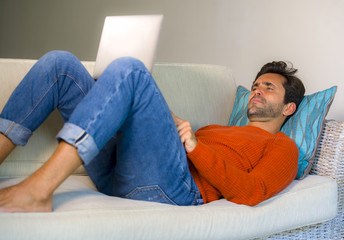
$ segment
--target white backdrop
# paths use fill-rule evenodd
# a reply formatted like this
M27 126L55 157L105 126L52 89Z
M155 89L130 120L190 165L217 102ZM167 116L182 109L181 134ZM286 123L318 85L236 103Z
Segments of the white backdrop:
M165 19L156 61L169 62L185 62L217 64L230 66L233 70L237 83L249 88L256 73L264 63L274 60L290 60L299 71L299 77L303 79L307 94L335 85L339 87L333 104L327 118L344 119L344 0L172 0L62 0L58 1L42 0L0 0L0 57L27 58L37 58L47 51L55 49L61 49L71 51L83 60L95 60L97 48L104 19L108 15L150 14L161 13L165 14Z

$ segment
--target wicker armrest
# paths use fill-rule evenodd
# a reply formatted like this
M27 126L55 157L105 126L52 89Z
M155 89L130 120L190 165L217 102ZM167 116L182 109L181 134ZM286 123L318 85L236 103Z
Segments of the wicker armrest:
M317 151L314 164L310 173L313 174L330 177L336 180L338 185L338 210L337 217L328 223L331 227L332 234L331 235L332 239L344 239L344 121L329 120L325 122L321 140L320 141Z
M344 239L344 121L328 120L325 122L322 134L317 151L312 169L310 174L312 174L331 177L337 181L338 187L338 209L337 216L333 219L326 222L303 227L301 228L283 232L278 234L272 235L263 239L276 239L280 240L285 239L292 239L296 240L303 239L331 239L335 240Z
M338 182L343 184L344 174L344 121L328 120L324 123L324 127L320 141L317 151L312 169L310 173L317 175L328 176L334 179L337 179Z

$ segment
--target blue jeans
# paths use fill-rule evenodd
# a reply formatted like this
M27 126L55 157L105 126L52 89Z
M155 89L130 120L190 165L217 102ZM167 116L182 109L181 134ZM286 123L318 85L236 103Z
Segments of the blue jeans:
M27 74L10 97L0 116L0 131L18 145L25 145L32 133L48 116L54 109L58 109L64 121L64 125L56 137L76 147L90 177L100 191L108 195L140 200L152 201L180 205L198 205L204 202L189 170L186 154L181 142L168 106L158 88L151 75L141 62L132 58L121 58L111 63L97 81L94 80L76 57L67 52L53 51L42 57Z

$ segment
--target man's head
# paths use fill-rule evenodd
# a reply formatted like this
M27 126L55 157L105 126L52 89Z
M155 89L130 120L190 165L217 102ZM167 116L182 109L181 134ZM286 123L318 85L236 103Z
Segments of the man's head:
M290 67L284 62L273 62L265 64L258 73L253 83L249 99L247 115L250 121L263 121L280 118L283 122L294 113L304 97L305 89L301 80L295 76L297 69Z

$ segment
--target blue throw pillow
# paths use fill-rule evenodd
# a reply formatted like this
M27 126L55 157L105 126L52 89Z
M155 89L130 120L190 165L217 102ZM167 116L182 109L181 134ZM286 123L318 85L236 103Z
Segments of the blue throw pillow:
M231 126L243 126L248 125L249 121L247 115L247 108L249 96L251 92L245 88L241 86L238 86L237 89L236 96L232 113L231 114L230 119L228 125Z
M312 166L316 152L317 146L319 142L325 118L334 98L337 87L335 86L328 89L305 96L299 106L295 114L291 117L288 120L282 127L281 131L291 138L295 142L299 149L299 158L298 171L296 179L302 179L308 174ZM231 126L243 126L249 123L247 116L247 105L250 91L241 86L238 85L234 106L228 125Z

